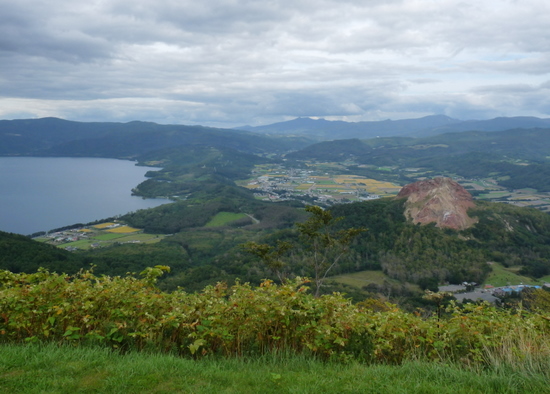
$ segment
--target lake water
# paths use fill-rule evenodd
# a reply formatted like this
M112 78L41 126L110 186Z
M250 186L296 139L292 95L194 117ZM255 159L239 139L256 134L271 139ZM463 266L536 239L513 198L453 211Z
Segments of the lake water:
M0 157L0 230L28 235L40 231L45 231L77 223L85 223L138 210L157 206L171 201L164 199L145 199L131 195L131 189L146 179L144 174L152 168L136 166L134 162L114 159L83 158Z

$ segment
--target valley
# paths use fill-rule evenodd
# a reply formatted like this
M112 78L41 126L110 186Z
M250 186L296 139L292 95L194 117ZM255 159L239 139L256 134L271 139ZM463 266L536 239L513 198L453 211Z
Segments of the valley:
M377 180L347 173L346 168L346 163L306 163L302 169L290 168L280 164L274 165L256 165L252 171L252 177L245 180L237 181L236 184L253 191L256 198L266 201L280 201L291 200L297 197L308 197L321 205L330 205L340 203L369 200L396 195L401 187L390 182Z
M308 197L317 204L329 206L335 204L369 200L397 195L402 186L388 180L397 179L407 179L408 183L437 176L451 177L468 190L476 199L495 202L501 202L520 207L531 207L550 213L550 192L541 192L532 188L519 189L515 190L499 185L499 178L489 176L485 178L467 178L445 171L435 172L419 168L381 167L361 165L350 161L340 162L318 162L310 161L302 163L293 163L289 166L282 164L264 164L255 166L249 178L236 181L237 185L253 191L256 198L272 202L293 200L297 198ZM352 173L358 168L371 168L374 179Z

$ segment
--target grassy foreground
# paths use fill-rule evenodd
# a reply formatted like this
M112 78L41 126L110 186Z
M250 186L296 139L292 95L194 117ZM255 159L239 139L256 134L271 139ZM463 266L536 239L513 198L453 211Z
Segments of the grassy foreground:
M463 367L434 363L407 362L399 366L374 365L370 366L353 362L348 364L321 362L312 357L298 356L279 357L272 355L246 359L203 359L198 361L166 355L131 352L123 355L104 348L61 346L51 344L4 344L0 346L0 391L14 393L63 393L86 392L117 393L299 393L523 393L537 393L548 392L548 383L544 375L513 371L502 366L497 369L481 369L471 370Z

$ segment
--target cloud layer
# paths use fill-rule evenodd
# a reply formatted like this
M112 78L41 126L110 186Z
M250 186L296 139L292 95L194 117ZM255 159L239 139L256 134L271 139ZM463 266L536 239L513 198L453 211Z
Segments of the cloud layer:
M483 2L470 0L293 0L204 0L200 2L184 0L91 0L86 2L62 0L0 0L0 119L51 116L88 121L116 121L147 120L162 123L199 124L230 127L247 124L264 124L300 116L313 116L354 121L417 117L435 113L465 119L523 115L550 116L550 37L547 19L550 14L550 3L544 0L488 0Z

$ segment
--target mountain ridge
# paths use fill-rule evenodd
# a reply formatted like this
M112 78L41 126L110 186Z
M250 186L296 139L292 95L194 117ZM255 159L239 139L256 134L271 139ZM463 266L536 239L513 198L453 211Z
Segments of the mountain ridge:
M459 120L443 115L431 115L420 118L392 120L352 122L338 121L332 121L323 119L299 118L283 122L260 126L243 126L236 129L263 134L274 135L301 135L315 138L319 141L324 140L345 139L358 138L362 139L382 137L426 137L444 133L468 131L502 131L517 128L543 128L550 127L550 118L541 118L524 116L512 117L501 117L485 120Z
M79 122L50 117L37 119L0 120L0 156L58 156L71 157L76 156L126 158L134 159L142 154L156 150L178 146L204 145L225 148L229 148L248 153L260 154L274 151L283 152L311 143L302 139L274 138L244 131L197 126L175 125L163 125L151 122L135 121L125 123L105 122Z

